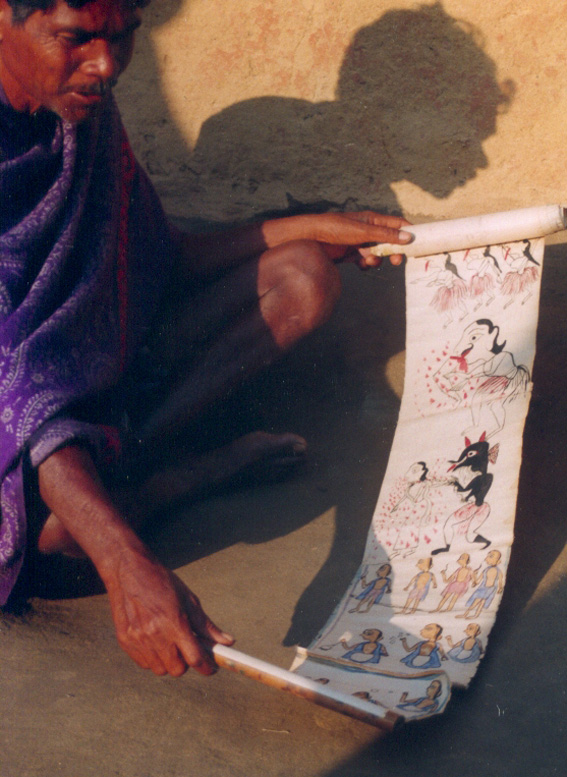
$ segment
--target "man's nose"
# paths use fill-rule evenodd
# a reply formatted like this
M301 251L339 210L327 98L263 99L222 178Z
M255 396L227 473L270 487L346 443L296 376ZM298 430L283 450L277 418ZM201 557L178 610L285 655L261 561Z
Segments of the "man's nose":
M122 69L121 63L120 50L119 46L103 39L99 38L91 41L82 66L82 70L89 75L93 75L105 82L110 82L117 79Z

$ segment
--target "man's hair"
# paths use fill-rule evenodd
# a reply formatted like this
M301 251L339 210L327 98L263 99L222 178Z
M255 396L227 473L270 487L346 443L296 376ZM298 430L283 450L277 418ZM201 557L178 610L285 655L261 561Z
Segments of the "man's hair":
M36 11L46 11L55 5L56 0L6 0L12 9L12 21L14 25L22 25L28 17ZM71 8L78 9L82 7L93 0L65 0L66 4ZM149 4L150 0L128 0L133 7L138 8L142 8Z

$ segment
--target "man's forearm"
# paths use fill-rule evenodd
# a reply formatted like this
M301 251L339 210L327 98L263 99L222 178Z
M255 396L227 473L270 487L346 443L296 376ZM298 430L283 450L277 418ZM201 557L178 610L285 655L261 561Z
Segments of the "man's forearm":
M89 453L81 447L67 446L51 455L38 469L40 494L47 507L55 514L65 530L71 535L93 562L105 583L115 574L121 558L127 553L147 555L148 551L113 503L101 482Z
M408 223L402 218L378 214L367 211L359 213L304 214L269 220L219 232L196 235L184 234L180 236L186 276L197 280L215 276L262 252L296 240L312 240L327 246L329 258L335 261L339 260L352 249L381 242L405 244L411 239L411 235L403 231L403 226ZM368 266L379 264L380 258L365 258L363 265ZM394 263L401 261L401 256L395 255Z
M119 644L141 667L150 669L157 674L181 675L189 666L204 674L211 674L216 668L207 646L213 643L233 644L232 637L219 630L204 612L198 599L177 576L156 560L117 510L101 482L88 451L70 445L51 455L38 469L40 492L43 500L67 531L93 561L107 589Z
M292 216L279 219L273 219L228 229L213 233L191 234L185 233L181 235L181 249L189 277L202 278L213 277L217 274L237 265L253 256L257 256L267 249L276 247L292 240L301 239L309 235L309 223L304 216Z

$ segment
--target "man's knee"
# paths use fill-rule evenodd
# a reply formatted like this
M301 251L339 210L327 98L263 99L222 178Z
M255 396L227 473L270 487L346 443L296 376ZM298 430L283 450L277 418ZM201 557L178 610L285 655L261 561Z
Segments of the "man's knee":
M318 243L309 241L302 241L290 245L292 255L289 260L285 279L285 286L291 298L291 304L295 298L299 311L300 322L305 334L311 331L325 322L329 317L340 295L341 288L340 277L337 267L327 256Z
M339 273L335 265L327 256L319 244L314 241L295 241L265 254L260 264L259 281L260 305L264 317L278 345L285 349L322 324L328 319L340 294L341 285Z

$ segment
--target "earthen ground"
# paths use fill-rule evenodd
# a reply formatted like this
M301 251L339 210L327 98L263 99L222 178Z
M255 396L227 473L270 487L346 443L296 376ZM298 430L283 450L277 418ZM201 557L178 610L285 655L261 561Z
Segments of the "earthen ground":
M567 246L560 243L549 248L543 283L534 395L525 433L515 544L505 594L484 661L469 691L456 693L443 717L409 726L386 736L373 728L223 670L209 680L190 672L180 679L157 678L137 668L117 647L105 594L84 592L76 598L35 598L27 615L0 619L0 776L7 777L371 777L458 775L462 777L546 777L564 774L567 751L565 730L567 674L567 525L566 521L567 379ZM386 267L365 274L345 267L343 298L329 325L290 356L240 393L239 407L266 429L298 431L310 441L310 462L298 476L280 483L258 484L215 495L164 514L148 539L151 545L200 596L208 613L225 629L236 633L238 649L287 668L293 659L295 643L307 644L329 615L359 563L394 430L403 376L404 326L403 273ZM72 565L58 574L75 576L83 572Z

